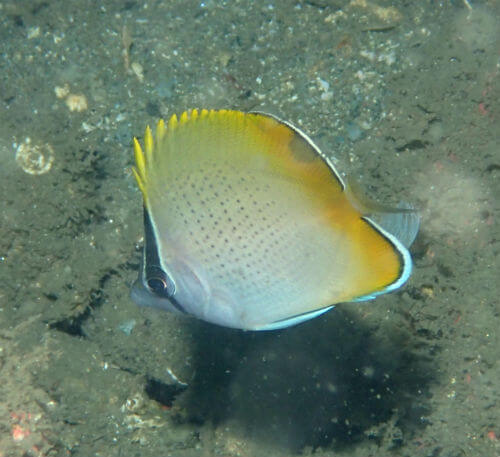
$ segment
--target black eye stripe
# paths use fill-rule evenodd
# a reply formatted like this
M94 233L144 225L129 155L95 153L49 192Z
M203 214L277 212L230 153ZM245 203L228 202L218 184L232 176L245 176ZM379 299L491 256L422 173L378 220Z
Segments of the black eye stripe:
M145 240L144 251L143 274L144 283L152 293L162 297L169 298L175 294L175 284L162 268L159 257L158 248L155 235L148 211L144 207L144 220Z
M155 234L152 225L147 209L144 207L144 220L145 240L143 262L143 285L153 294L158 297L166 299L180 312L185 313L183 308L174 297L175 291L175 284L165 271L161 268Z

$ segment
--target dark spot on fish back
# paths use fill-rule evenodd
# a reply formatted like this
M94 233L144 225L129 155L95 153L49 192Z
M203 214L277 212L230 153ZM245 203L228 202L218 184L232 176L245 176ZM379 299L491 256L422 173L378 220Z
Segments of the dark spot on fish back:
M292 154L292 156L296 161L304 163L311 163L318 159L318 154L314 150L307 142L307 141L300 136L295 134L290 141L288 145Z

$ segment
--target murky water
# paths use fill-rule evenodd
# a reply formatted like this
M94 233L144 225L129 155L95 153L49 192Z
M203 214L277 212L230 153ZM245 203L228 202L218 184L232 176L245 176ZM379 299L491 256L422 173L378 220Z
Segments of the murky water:
M1 159L0 290L0 456L51 456L68 455L277 456L288 455L349 456L486 456L500 453L498 331L500 315L498 280L499 261L500 131L500 3L493 1L398 2L349 0L329 1L83 1L0 1L0 155ZM422 229L411 251L416 266L407 286L371 302L341 305L323 317L283 331L256 333L229 330L151 310L138 309L129 298L129 289L138 272L142 242L142 201L131 174L131 138L158 119L194 107L258 110L280 115L306 131L332 159L339 170L355 177L373 196L385 202L410 201L422 209Z

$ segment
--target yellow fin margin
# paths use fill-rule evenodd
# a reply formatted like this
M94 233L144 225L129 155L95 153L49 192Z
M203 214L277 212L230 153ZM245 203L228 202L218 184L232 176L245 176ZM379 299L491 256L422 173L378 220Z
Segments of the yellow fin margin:
M151 129L148 125L144 134L143 145L134 137L133 141L135 164L133 168L133 172L139 187L143 195L145 203L147 204L147 194L148 180L158 164L159 159L158 155L163 148L162 146L169 135L174 133L179 128L186 124L208 118L225 122L241 122L247 114L240 111L223 109L219 110L195 109L191 109L183 112L179 117L174 113L166 123L161 118L157 124L154 136Z
M199 118L203 118L212 113L216 113L219 111L202 109L201 111L194 109L189 111L184 111L179 118L174 113L170 118L166 124L163 119L159 120L156 127L156 131L154 137L150 126L146 127L144 135L144 149L136 137L133 138L134 157L135 165L132 170L138 185L146 202L147 188L148 171L154 162L157 151L161 150L161 146L164 141L167 134L176 130L179 126L195 120ZM226 111L222 109L220 112Z
M135 165L132 169L134 176L141 191L145 196L145 184L144 180L145 176L145 161L143 152L140 144L136 137L134 137L133 140Z

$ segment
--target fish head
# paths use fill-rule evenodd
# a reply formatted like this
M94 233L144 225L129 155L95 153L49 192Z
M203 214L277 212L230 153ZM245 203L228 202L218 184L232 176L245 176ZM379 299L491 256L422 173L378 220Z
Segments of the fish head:
M236 313L233 305L235 301L230 292L223 287L219 287L217 282L210 281L208 272L203 264L190 254L188 249L182 249L182 240L170 238L166 236L160 240L155 231L146 208L144 212L145 243L138 277L131 290L131 297L137 305L152 307L179 314L185 314L197 317L203 320L228 327L241 327L241 317Z
M145 243L138 277L132 288L131 297L139 306L151 306L169 311L185 313L192 313L190 303L202 304L207 302L209 294L208 286L203 279L199 268L194 261L190 261L186 253L179 252L178 243L168 237L162 238L156 230L148 211L145 207L144 210Z

